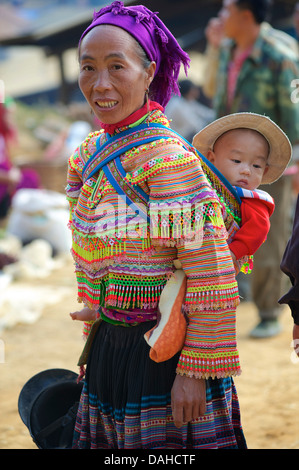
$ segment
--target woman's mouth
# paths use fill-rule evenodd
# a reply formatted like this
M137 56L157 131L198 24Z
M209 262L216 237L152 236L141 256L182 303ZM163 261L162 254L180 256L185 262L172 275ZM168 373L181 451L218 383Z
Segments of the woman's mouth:
M97 100L96 103L96 105L102 109L110 109L117 105L118 102L113 100L104 100L106 101Z

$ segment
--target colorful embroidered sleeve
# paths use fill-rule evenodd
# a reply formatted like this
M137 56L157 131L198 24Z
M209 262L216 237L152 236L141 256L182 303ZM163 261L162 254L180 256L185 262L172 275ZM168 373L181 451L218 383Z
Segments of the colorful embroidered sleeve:
M170 155L160 154L159 158L153 159L131 174L131 183L142 184L146 180L150 193L151 236L154 245L177 247L178 257L187 276L187 289L184 309L189 318L185 344L178 363L177 373L193 377L224 377L238 374L240 370L238 354L236 347L235 312L239 299L233 264L226 241L227 234L222 217L218 198L207 182L198 159L195 155L182 149L181 152Z
M73 211L77 203L79 195L83 185L82 180L82 171L83 165L82 160L80 156L80 148L78 148L70 158L68 165L67 182L66 191L66 195L69 205L70 211L69 212L70 216L69 225L71 229ZM83 322L83 336L86 340L90 331L93 321L88 322Z
M67 180L66 193L68 202L69 200L70 210L70 215L72 214L72 210L77 201L83 184L82 181L82 169L83 165L79 155L79 150L78 148L70 158L68 166Z

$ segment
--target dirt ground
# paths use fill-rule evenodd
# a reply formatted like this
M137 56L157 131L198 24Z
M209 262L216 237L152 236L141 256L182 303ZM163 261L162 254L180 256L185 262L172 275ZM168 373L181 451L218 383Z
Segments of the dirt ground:
M299 364L292 355L291 340L292 320L287 306L280 319L284 330L278 337L266 340L249 340L248 333L257 321L254 304L245 302L238 308L238 340L243 372L235 381L239 396L243 426L249 449L299 449ZM70 319L69 313L77 308L73 269L71 262L67 262L63 267L52 272L46 279L37 280L28 284L27 289L33 289L41 285L57 289L63 286L67 289L62 301L45 306L40 317L32 324L20 323L0 333L2 352L0 365L0 449L37 449L19 416L17 405L19 393L24 383L36 373L49 368L65 368L77 371L76 363L82 349L81 324Z

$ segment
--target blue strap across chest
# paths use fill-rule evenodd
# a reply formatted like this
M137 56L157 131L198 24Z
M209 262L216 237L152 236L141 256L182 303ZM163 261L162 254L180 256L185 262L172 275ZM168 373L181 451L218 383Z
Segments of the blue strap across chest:
M182 140L182 137L169 128L161 124L151 123L150 125L146 124L142 124L134 127L114 136L107 136L107 140L103 145L98 137L96 144L96 150L91 156L85 164L82 172L82 176L84 180L92 177L102 169L104 172L107 179L117 192L124 200L128 204L135 210L135 212L149 222L149 216L139 207L135 203L123 190L115 178L108 164L113 160L115 160L115 164L120 174L125 178L126 174L121 162L120 155L135 147L161 139L165 139L176 136ZM150 130L153 128L165 131L165 133L150 134L137 141L134 138L130 140L130 138L142 131ZM142 199L148 202L150 196L142 190L139 186L133 188L138 192ZM129 140L127 144L118 148L113 149L115 143L118 141L124 142L125 140ZM88 171L91 165L97 158L100 161L94 166L90 172ZM101 157L108 149L107 156L104 158ZM186 140L186 144L190 145Z
M112 149L105 158L101 159L88 175L87 178L91 177L107 164L129 150L135 147L141 145L157 140L169 138L173 135L179 137L182 141L182 137L169 128L161 124L155 123L151 123L150 125L146 124L141 124L116 135L112 136L107 135L107 139L105 143L101 145L100 136L97 140L96 145L96 151L91 156L85 164L82 173L84 179L91 163L108 149ZM165 130L166 134L149 135L136 143L135 139L130 140L129 138L145 130L155 129ZM127 145L123 146L119 149L113 150L113 144L117 141L124 141L127 139L128 141ZM186 144L190 145L186 140Z

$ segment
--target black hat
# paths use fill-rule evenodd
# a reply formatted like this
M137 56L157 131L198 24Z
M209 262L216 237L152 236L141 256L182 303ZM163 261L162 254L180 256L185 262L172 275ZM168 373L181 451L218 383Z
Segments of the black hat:
M78 375L70 370L60 369L50 369L41 372L31 378L23 387L19 396L18 405L19 413L22 420L29 430L31 436L38 447L42 449L71 448L72 444L73 433L78 406L82 389L82 382L77 383Z

